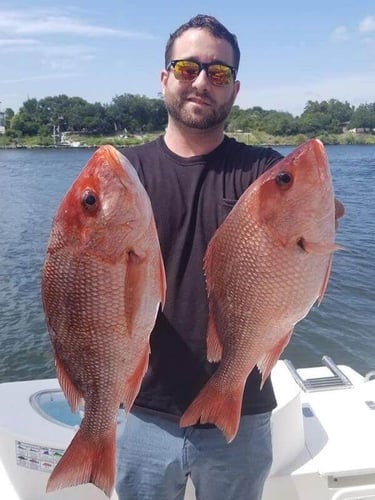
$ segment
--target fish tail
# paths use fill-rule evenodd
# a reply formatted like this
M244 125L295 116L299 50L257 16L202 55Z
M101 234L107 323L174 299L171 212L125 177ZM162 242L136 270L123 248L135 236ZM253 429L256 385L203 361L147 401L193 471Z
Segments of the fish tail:
M102 490L109 498L112 494L115 480L115 437L116 425L98 440L94 440L79 430L57 465L50 475L47 485L46 491L50 492L55 490L87 483L92 483Z
M243 388L242 386L229 389L224 392L216 383L213 376L183 414L180 420L180 426L185 427L196 424L199 420L200 424L212 423L222 431L228 443L234 439L238 430L240 418L243 393Z

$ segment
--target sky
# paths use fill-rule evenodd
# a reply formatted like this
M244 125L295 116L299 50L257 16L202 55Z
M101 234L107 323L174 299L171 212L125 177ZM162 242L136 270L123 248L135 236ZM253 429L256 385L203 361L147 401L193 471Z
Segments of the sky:
M237 36L241 51L241 61L238 77L242 85L236 102L243 110L257 105L268 110L288 111L296 117L302 113L307 102L335 99L355 105L375 102L375 0L317 0L308 2L294 1L215 0L182 2L178 0L82 0L78 2L71 0L0 0L0 111L10 108L16 112L26 100L33 98L39 99L62 94L81 97L92 103L109 104L115 96L127 93L156 98L160 90L160 72L163 67L165 44L171 32L196 14L212 14Z

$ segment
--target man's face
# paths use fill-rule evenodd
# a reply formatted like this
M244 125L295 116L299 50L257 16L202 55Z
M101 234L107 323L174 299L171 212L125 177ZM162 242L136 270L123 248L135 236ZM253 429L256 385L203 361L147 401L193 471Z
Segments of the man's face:
M182 81L175 78L172 69L168 71L163 70L161 75L162 89L165 103L168 113L173 120L188 127L202 130L212 128L223 124L231 109L239 89L239 81L232 82L227 85L218 86L211 83L203 69L194 81ZM183 33L180 37L176 39L172 48L171 60L180 59L193 60L202 63L221 62L230 66L234 66L233 50L230 44L226 40L214 38L207 30L192 28Z

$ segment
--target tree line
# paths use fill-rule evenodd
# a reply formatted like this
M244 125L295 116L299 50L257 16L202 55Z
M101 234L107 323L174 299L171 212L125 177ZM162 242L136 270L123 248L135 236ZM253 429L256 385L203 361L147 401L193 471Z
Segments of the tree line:
M125 93L114 97L110 104L90 103L82 98L63 95L47 97L39 100L32 98L25 101L17 113L8 107L4 112L6 134L12 137L33 136L49 136L56 133L69 132L85 133L92 135L107 135L136 134L163 131L167 122L167 115L162 98L153 98ZM375 133L375 103L362 104L357 107L335 99L319 101L308 100L301 115L296 117L288 112L264 109L258 106L242 110L238 105L234 105L226 122L226 131L231 132L243 132L262 131L275 136L288 136L299 134L314 136L321 134L340 134L344 129L360 129L365 132Z
M371 133L375 132L375 103L360 105L356 108L348 103L333 99L318 102L309 100L306 104L303 113L295 118L291 113L273 110L265 110L260 107L254 107L243 111L237 106L233 107L228 125L228 131L241 130L245 131L260 130L276 136L288 136L298 134L303 134L309 136L314 136L326 133L331 134L338 134L345 130L360 129Z
M6 133L11 136L33 136L37 135L44 136L49 135L57 130L61 132L84 132L88 134L106 135L110 134L123 133L149 132L159 130L166 124L167 114L163 102L160 98L153 99L138 95L125 94L114 97L109 105L104 105L100 103L90 103L80 97L70 97L63 95L48 97L38 100L34 98L26 100L16 114L9 108L5 110L5 123Z

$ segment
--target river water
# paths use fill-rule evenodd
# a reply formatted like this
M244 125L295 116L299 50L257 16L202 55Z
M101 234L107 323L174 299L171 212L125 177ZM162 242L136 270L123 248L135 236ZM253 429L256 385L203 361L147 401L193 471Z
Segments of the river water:
M0 184L2 193L0 199L0 382L38 378L49 378L55 376L51 351L40 300L40 275L48 236L53 215L62 197L91 154L93 149L64 149L0 150ZM294 335L282 358L288 358L298 367L320 364L322 355L327 354L340 364L348 364L363 374L375 368L375 146L326 146L330 162L336 195L346 206L346 214L340 224L337 240L347 251L336 252L331 277L323 302L319 307L314 306L307 317L296 326ZM283 154L287 154L292 148L276 147Z

